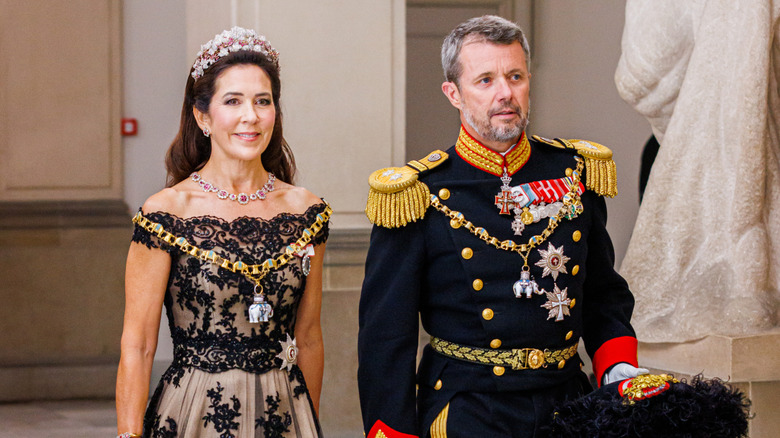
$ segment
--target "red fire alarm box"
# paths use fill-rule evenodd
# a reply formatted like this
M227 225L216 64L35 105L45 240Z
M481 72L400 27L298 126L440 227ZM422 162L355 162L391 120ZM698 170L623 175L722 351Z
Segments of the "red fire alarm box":
M137 123L137 119L133 118L123 118L121 121L121 131L123 136L133 136L137 135L138 124Z

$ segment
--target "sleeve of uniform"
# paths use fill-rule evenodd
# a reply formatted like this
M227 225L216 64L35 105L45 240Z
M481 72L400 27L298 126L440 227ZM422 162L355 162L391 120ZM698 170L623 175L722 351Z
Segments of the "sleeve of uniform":
M424 265L424 241L422 233L422 220L401 227L391 229L375 226L372 232L359 308L358 357L359 361L358 376L359 393L364 427L368 437L411 437L417 435L415 370L418 342L418 318L419 296Z
M586 265L586 277L584 287L584 332L583 336L587 352L591 356L597 381L601 383L604 372L616 363L625 362L637 367L637 342L634 331L630 324L634 303L634 299L627 283L614 269L615 257L612 243L606 229L607 214L605 200L601 197L589 192L595 198L594 203L593 223L588 238L588 253Z

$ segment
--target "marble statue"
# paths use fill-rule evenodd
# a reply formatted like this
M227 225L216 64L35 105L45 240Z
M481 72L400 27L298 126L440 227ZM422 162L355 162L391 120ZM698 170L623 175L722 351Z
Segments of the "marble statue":
M778 326L780 302L780 125L780 0L711 1L677 0L627 0L621 58L614 78L622 98L648 119L661 146L651 172L630 244L621 268L637 299L633 322L640 342L685 342L711 335L739 336L760 333Z

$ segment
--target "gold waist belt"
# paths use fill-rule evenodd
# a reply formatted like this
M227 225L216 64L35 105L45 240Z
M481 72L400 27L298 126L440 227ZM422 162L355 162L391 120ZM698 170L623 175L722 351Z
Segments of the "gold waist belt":
M510 367L514 370L537 369L556 363L559 369L563 368L567 360L573 357L577 352L578 344L574 344L564 349L556 350L528 348L512 349L490 349L467 346L446 341L432 336L431 345L436 352L448 357L473 363L488 365Z

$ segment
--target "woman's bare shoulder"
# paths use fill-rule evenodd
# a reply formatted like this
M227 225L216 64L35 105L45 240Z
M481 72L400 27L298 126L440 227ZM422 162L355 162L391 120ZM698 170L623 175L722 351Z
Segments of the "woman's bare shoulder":
M166 188L150 196L143 204L142 209L144 213L159 212L164 212L178 216L182 215L185 209L189 196L187 192L180 189L179 184L175 186Z
M312 206L318 204L323 203L323 200L307 189L302 187L285 184L280 192L283 194L284 203L286 204L286 210L293 213L304 213Z

